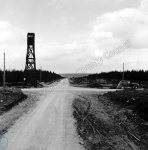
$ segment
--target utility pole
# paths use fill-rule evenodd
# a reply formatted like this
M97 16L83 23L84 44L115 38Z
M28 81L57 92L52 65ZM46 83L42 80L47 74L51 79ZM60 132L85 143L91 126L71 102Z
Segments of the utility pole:
M123 73L122 80L124 80L124 62L123 65Z
M3 77L3 88L5 88L5 52L4 54L4 64Z
M42 80L42 67L41 65L40 74L40 83Z

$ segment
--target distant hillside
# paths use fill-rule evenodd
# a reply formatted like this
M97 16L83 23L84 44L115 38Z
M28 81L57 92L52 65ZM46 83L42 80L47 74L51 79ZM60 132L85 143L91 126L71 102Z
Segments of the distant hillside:
M78 77L88 76L90 74L80 74L72 73L68 73L66 74L60 74L61 76L66 78L71 77L73 76Z

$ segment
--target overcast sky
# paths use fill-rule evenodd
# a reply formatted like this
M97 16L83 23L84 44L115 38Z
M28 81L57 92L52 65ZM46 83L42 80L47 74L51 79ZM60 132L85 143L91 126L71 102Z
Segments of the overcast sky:
M82 68L96 59L103 56L105 52L114 50L118 46L125 42L126 38L130 40L133 46L108 60L104 60L103 65L87 71L93 73L104 71L117 70L122 70L122 63L125 62L125 69L144 69L148 70L148 0L0 0L0 68L3 68L3 52L6 52L6 65L7 69L24 69L27 46L27 32L34 32L36 36L36 51L37 69L41 66L45 69L54 71L58 73L75 73L78 68Z

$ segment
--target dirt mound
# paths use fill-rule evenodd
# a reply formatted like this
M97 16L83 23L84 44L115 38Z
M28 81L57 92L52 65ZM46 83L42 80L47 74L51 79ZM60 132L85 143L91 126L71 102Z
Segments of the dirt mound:
M6 89L1 89L0 92L0 114L5 111L9 110L10 109L15 105L16 105L24 99L26 98L26 94L25 96L20 89L12 88L4 88Z

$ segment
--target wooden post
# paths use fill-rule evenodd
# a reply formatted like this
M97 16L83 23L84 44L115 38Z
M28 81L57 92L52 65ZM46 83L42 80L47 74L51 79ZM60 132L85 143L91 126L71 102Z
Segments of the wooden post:
M5 88L5 52L4 54L4 64L3 77L3 88Z
M42 67L41 65L40 74L40 83L42 80Z
M122 80L124 80L124 62L123 65L123 75Z

